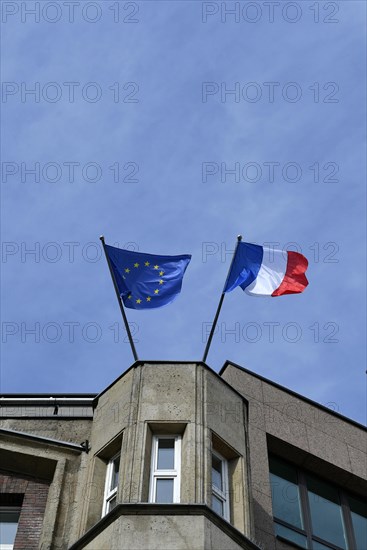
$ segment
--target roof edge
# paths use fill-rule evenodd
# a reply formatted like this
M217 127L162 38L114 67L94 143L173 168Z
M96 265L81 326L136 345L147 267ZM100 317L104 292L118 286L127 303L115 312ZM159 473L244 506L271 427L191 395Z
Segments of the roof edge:
M59 393L51 391L47 393L26 393L28 392L22 393L0 393L0 398L4 397L9 398L34 398L41 399L54 398L61 399L59 398L72 399L92 399L99 394L95 393L67 393L69 392Z
M37 443L51 445L55 446L59 446L78 453L84 452L88 453L89 449L88 441L84 442L84 444L77 444L72 442L68 442L54 439L43 436L18 431L7 428L0 428L0 436L6 436L10 437L27 439L33 441Z
M206 363L202 361L198 361L192 360L193 361L161 360L137 360L127 369L104 389L94 398L93 403L93 408L95 409L98 403L100 397L105 393L116 383L121 379L133 369L139 366L148 365L192 365L203 366L207 370L208 370L218 378L229 388L241 398L247 406L248 402L247 398L244 396L230 384L225 380L219 376L219 374L215 371Z
M228 366L231 366L248 374L289 394L315 407L355 426L367 432L367 427L364 425L354 420L323 405L288 388L252 371L233 362L229 360L226 360L223 366L220 370L218 374L221 378Z

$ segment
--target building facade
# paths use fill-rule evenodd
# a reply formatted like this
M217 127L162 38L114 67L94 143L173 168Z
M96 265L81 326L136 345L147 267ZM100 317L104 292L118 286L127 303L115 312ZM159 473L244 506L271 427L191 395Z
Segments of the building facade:
M367 448L366 429L359 424L228 361L218 375L202 362L140 362L134 364L100 394L66 395L0 395L0 549L31 550L35 549L196 550L278 549L305 548L316 550L367 550L367 475L366 468Z

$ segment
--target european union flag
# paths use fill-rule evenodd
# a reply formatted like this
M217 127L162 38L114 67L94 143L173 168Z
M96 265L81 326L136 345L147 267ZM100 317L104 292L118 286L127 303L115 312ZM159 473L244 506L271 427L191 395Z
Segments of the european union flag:
M180 292L185 271L191 259L191 255L169 256L163 256L148 254L121 249L107 245L104 246L122 299L125 307L133 309L148 309L161 307L173 301Z

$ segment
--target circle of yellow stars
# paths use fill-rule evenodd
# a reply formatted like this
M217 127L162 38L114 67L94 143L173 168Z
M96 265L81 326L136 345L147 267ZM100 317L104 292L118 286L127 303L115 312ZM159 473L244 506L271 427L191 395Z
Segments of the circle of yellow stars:
M154 271L157 271L160 278L157 282L157 287L158 288L154 289L153 296L146 296L145 298L146 302L150 303L153 297L158 295L165 281L162 277L164 276L165 271L156 264L152 266ZM127 275L133 270L139 268L141 264L139 262L135 262L132 268L126 267L123 272ZM144 301L141 297L135 298L130 293L126 298L130 300L135 300L135 303L139 305ZM152 267L149 261L144 261L144 267ZM123 275L123 278L126 279L126 275Z

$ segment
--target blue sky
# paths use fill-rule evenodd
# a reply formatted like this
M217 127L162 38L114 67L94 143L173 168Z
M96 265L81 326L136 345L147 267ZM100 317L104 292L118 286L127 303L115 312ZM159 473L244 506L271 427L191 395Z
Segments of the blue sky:
M213 319L238 233L247 241L301 250L309 258L309 286L302 295L256 300L238 289L227 295L207 363L217 372L227 358L363 423L366 404L365 365L365 83L365 3L357 1L317 3L304 1L275 3L273 16L266 2L221 3L188 1L76 2L73 15L63 2L2 2L3 149L2 154L2 392L99 392L133 363L109 274L98 239L103 232L107 243L155 254L192 254L181 294L172 305L153 311L127 311L140 359L201 360L207 324ZM239 9L234 16L220 9Z

